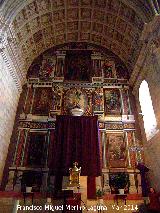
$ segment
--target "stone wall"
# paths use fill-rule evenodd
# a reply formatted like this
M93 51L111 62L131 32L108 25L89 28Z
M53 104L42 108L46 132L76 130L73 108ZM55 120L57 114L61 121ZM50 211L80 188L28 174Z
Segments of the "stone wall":
M0 180L1 182L4 167L6 158L8 151L8 147L9 145L12 132L16 113L18 102L19 96L19 92L14 81L14 80L10 74L9 70L7 66L3 60L2 56L0 54Z
M152 101L153 107L155 114L157 122L157 128L159 131L160 125L160 69L160 49L157 40L159 40L159 36L160 32L159 27L160 26L159 15L154 21L146 26L143 36L144 44L138 59L131 77L130 82L133 87L133 93L135 97L137 109L138 113L141 113L141 109L139 101L139 88L142 81L146 80L148 84ZM160 131L157 132L151 139L147 141L145 131L144 129L143 116L139 114L138 116L139 124L141 128L142 139L144 147L145 160L145 164L149 167L150 170L148 174L149 181L151 186L153 186L156 190L160 191L160 184L159 180L160 174ZM147 108L147 103L146 106Z
M150 169L149 176L151 184L152 185L157 189L157 187L160 191L160 184L159 180L160 174L160 154L159 156L160 150L160 132L159 132L154 136L148 141L147 142L145 138L144 141L144 146L145 150L146 162ZM157 127L159 130L160 124L160 74L156 71L160 70L160 67L158 63L160 63L160 58L157 62L155 61L151 61L149 64L153 66L146 66L143 68L147 70L147 72L145 78L148 83L152 100L152 102L156 118L157 122ZM144 131L142 128L143 134L143 139L144 137ZM157 57L156 54L155 57ZM148 71L147 69L148 67Z

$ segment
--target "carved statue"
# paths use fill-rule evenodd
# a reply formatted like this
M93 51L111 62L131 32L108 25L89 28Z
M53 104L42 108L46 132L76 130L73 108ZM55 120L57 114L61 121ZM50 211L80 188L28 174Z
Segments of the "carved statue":
M69 180L70 186L72 186L75 187L73 186L80 187L80 179L81 167L78 168L77 165L78 167L78 163L76 162L73 163L73 168L69 168L69 171L70 175Z

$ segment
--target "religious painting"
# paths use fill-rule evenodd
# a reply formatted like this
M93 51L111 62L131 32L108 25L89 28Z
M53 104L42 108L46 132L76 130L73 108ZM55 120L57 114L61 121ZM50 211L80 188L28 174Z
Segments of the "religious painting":
M93 110L96 111L103 111L104 109L104 99L103 92L103 88L99 88L95 89L93 96Z
M54 53L50 52L48 53L44 53L44 54L39 56L31 65L28 72L27 77L32 78L39 78L43 79L52 78L55 76L56 66L56 55Z
M70 114L70 110L74 108L79 108L84 110L84 112L86 111L88 104L88 98L86 93L85 90L81 89L71 88L73 89L68 89L64 94L64 111L66 114Z
M116 78L115 64L114 61L110 60L107 60L107 59L103 62L103 66L102 64L104 78Z
M50 88L36 88L35 95L34 94L34 99L32 111L33 114L42 115L47 115L49 114L49 110L53 109L53 98L52 89Z
M27 155L27 163L26 161L27 166L43 166L45 165L46 151L46 135L45 133L35 132L31 132L28 138L27 145L27 151L26 149Z
M105 115L120 115L121 111L121 105L120 90L115 88L116 89L104 89L104 93L105 107Z
M44 55L43 56L42 62L39 73L40 77L41 78L46 79L44 78L54 77L55 73L56 61L56 56L54 55L48 55L50 54L46 55L48 54Z
M65 80L82 81L88 81L90 80L91 64L91 51L85 50L75 50L73 51L67 51L66 55L65 66L65 71L64 76Z
M112 134L108 134L107 137L107 150L109 163L109 167L121 168L126 167L127 152L126 151L126 141L123 133L116 133Z

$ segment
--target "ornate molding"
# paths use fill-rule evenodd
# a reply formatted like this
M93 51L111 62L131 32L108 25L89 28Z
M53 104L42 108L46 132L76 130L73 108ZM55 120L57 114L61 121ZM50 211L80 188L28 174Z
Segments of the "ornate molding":
M51 129L55 129L55 122L51 121L45 122L38 122L24 121L20 121L19 124L19 128L22 129L28 129L32 130L30 129L44 130L44 129L46 130Z

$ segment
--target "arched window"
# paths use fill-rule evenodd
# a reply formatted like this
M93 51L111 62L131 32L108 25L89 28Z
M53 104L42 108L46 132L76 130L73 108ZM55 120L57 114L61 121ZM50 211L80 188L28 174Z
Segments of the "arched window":
M140 86L139 91L139 102L140 100L141 109L143 117L145 131L147 139L148 140L149 140L158 132L157 128L157 124L155 115L153 107L151 98L149 89L148 84L145 80L143 80Z

